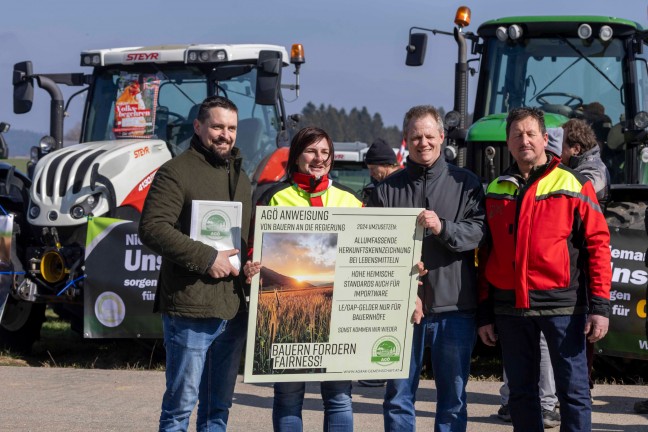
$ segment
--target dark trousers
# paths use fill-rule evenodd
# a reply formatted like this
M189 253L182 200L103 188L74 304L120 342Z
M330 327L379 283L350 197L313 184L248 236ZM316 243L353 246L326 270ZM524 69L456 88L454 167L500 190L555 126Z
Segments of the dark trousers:
M514 431L523 432L543 431L542 411L540 403L538 385L540 365L540 353L539 349L540 331L544 333L548 346L554 372L557 396L560 402L561 420L560 432L571 431L591 431L591 404L589 392L588 373L584 329L587 315L547 316L521 317L517 316L497 315L495 321L502 349L504 368L508 377L510 390L509 405Z

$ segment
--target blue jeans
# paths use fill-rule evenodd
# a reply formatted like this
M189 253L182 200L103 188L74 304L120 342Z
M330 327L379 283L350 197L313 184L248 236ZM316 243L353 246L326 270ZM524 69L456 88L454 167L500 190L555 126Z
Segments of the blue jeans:
M351 394L351 381L326 381L320 383L322 400L324 405L324 418L323 431L328 432L353 432L353 416ZM274 398L272 418L274 431L299 432L303 431L302 414L302 408L305 391L305 382L284 382L274 384Z
M466 386L469 375L471 356L476 338L475 314L471 312L446 312L426 315L419 324L414 326L409 379L388 380L383 407L385 432L401 432L416 430L415 404L420 375L423 363L424 346L430 346L437 398L435 422L435 431L462 432L466 430L467 420Z
M163 328L166 353L166 390L163 398L159 426L159 431L186 431L189 425L189 418L198 401L197 422L197 431L225 431L239 366L241 354L246 336L247 313L238 313L232 320L183 318L163 314Z
M504 367L509 381L509 407L514 430L528 432L543 431L542 415L538 387L540 368L540 331L545 336L553 368L557 395L560 402L561 424L560 432L573 431L591 431L591 404L589 389L584 329L587 315L545 316L523 317L515 316L497 315L495 321L502 349Z

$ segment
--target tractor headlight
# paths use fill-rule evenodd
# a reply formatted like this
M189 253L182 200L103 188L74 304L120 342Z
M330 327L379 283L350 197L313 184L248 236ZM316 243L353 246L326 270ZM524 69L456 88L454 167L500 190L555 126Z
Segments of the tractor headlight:
M644 147L641 151L640 154L641 163L648 164L648 147Z
M36 205L32 205L29 210L29 214L30 218L34 219L38 217L40 214L40 207Z
M503 26L501 26L496 29L496 35L497 39L503 42L505 42L508 38L507 28Z
M648 125L648 113L644 111L640 111L635 115L634 120L634 121L636 128L641 129L645 129Z
M512 24L508 29L508 33L509 37L513 40L516 40L522 37L523 33L522 27L516 24Z
M579 37L580 38L585 40L590 38L591 37L593 32L591 26L588 24L581 24L578 28L577 32Z
M56 143L55 139L51 136L45 136L41 138L39 142L39 146L43 154L47 154L48 153L55 148L56 144Z
M446 160L451 161L455 160L457 158L458 154L458 150L455 146L449 145L447 145L444 149L444 155L446 159Z
M91 216L94 208L96 207L99 202L100 194L93 194L95 195L90 195L82 202L72 207L70 213L73 219L80 219L86 216Z
M81 205L75 205L71 210L71 216L75 219L80 219L84 217L85 215L85 211Z
M33 145L30 149L30 162L32 165L36 165L40 157L40 152L38 147L34 146Z
M450 111L445 115L444 122L446 126L446 127L451 128L459 126L459 125L461 121L461 116L459 112L452 110L454 111Z
M599 33L599 37L603 42L607 42L611 39L613 35L613 31L611 27L607 25L603 25L600 29Z

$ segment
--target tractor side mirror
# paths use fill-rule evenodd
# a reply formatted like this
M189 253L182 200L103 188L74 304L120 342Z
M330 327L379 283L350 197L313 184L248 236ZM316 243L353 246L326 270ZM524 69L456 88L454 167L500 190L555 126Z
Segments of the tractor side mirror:
M262 105L274 105L278 99L280 94L282 63L282 55L279 51L263 50L259 54L256 85L256 90L255 103Z
M14 113L19 114L23 114L30 111L33 103L33 91L32 63L29 61L14 64L13 78L12 82L14 87L13 97L14 107Z
M423 33L410 33L409 42L406 48L407 52L406 63L407 66L419 66L423 65L424 61L427 43L427 34Z

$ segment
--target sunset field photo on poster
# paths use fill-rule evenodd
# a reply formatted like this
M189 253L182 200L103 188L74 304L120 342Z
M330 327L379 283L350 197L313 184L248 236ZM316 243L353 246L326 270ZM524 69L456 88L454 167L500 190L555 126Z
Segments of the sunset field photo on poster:
M416 224L416 217L422 209L396 208L257 207L253 260L263 264L261 272L253 278L250 297L250 309L244 382L318 381L356 379L404 378L408 375L413 327L410 318L414 309L418 286L418 272L415 265L420 261L423 229Z

